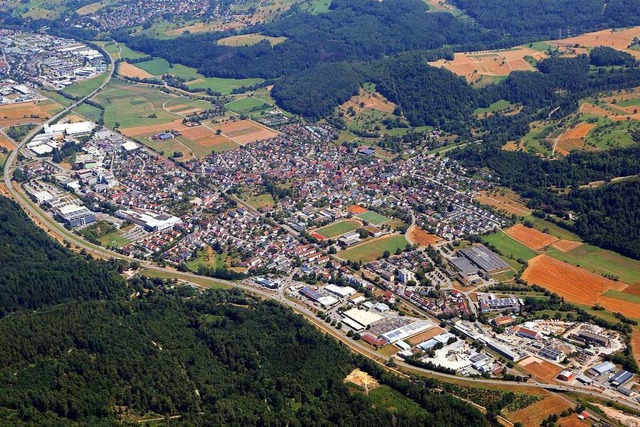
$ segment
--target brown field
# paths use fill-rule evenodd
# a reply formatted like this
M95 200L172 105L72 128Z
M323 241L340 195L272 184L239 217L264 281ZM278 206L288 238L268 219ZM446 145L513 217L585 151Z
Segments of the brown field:
M441 241L442 239L435 235L431 234L424 230L415 226L411 228L408 234L408 237L410 241L417 243L421 246L427 246L435 244Z
M356 215L361 214L367 212L367 209L357 205L353 205L349 207L348 206L348 211L353 214Z
M534 377L546 383L552 382L563 369L547 361L540 359L533 356L529 356L519 363L518 366L519 366Z
M556 150L561 154L566 155L572 150L585 148L585 138L590 131L596 126L591 123L580 123L568 130L558 137L557 141Z
M519 196L516 194L508 191L491 193L486 191L481 193L476 198L477 201L483 204L491 206L499 210L503 210L510 214L514 214L518 216L526 216L531 215L532 211L519 201Z
M561 239L555 242L551 245L554 248L559 250L563 252L567 252L576 248L582 244L581 242Z
M62 123L74 123L83 122L87 120L87 119L77 114L70 114L66 116L59 122Z
M527 55L537 60L546 58L547 54L525 47L517 47L509 50L483 51L481 52L454 53L454 60L450 61L442 59L435 62L431 62L430 65L447 69L460 76L464 76L469 83L478 81L483 76L507 76L513 71L523 70L532 72L535 68L524 59Z
M133 127L120 130L125 135L130 137L139 136L145 136L152 135L156 133L160 133L164 131L173 129L177 130L181 132L187 127L182 124L182 119L177 119L172 122L167 123Z
M509 151L522 151L522 147L520 147L516 141L508 141L502 148L502 150Z
M640 27L635 27L629 29L617 31L605 30L584 34L580 36L570 38L556 41L548 42L553 45L564 47L572 47L577 44L583 47L589 47L606 46L627 52L637 57L640 57L640 52L633 50L627 48L632 42L635 37L640 37Z
M592 425L588 422L583 420L580 420L577 416L577 414L572 414L567 417L561 418L560 418L556 424L557 425L564 427L586 427Z
M188 127L180 131L185 138L198 144L206 147L218 145L226 143L233 143L230 139L222 135L216 135L214 131L208 127L202 126L195 127Z
M222 130L222 134L240 145L244 145L258 141L272 138L278 135L276 132L266 127L249 120L241 120L234 122L229 122L215 125Z
M514 239L527 246L535 250L539 250L550 245L558 240L558 238L542 232L536 229L525 226L521 224L517 224L506 230L505 233Z
M520 422L527 427L538 427L543 420L553 414L557 414L571 407L566 401L559 397L554 395L551 395L523 409L513 412L507 413L506 416L511 422Z
M366 394L370 390L372 390L379 387L379 382L373 377L367 373L356 368L349 374L347 376L344 381L353 383L361 387L365 388Z
M240 22L221 23L216 21L209 23L195 23L195 24L166 31L165 34L172 36L178 36L183 34L186 29L191 33L196 34L194 33L212 32L216 31L233 30L239 29L245 26Z
M394 103L388 100L378 93L370 94L361 88L358 95L355 96L340 106L341 109L345 111L351 107L355 110L356 114L366 109L372 109L388 113L392 113L396 107ZM362 107L361 104L365 104Z
M614 281L583 269L550 257L546 255L540 255L528 261L528 266L521 277L531 284L537 284L565 298L571 302L591 306L597 302L605 308L614 312L618 312L633 317L637 317L640 310L640 305L618 299L603 296L602 294L610 289L621 291L628 286L624 283Z
M25 123L41 122L51 117L60 107L60 105L47 99L46 101L11 104L0 106L0 127L10 126Z
M444 332L443 328L438 327L434 327L411 338L407 340L410 344L415 345L419 344L432 338Z
M84 6L78 9L77 9L76 13L81 16L86 15L92 14L96 12L103 6L101 2L96 2Z
M640 328L639 330L637 326L632 333L632 337L631 344L634 358L639 365L640 363Z
M15 146L11 141L11 140L2 134L0 134L0 147L5 148L9 150L13 150L15 147Z
M191 109L179 112L177 112L175 113L183 116L187 116L191 114L198 113L202 112L203 110L200 108L193 108Z
M127 62L121 62L118 66L118 74L119 74L125 77L130 77L143 79L148 78L154 78L155 76L140 68L134 65Z

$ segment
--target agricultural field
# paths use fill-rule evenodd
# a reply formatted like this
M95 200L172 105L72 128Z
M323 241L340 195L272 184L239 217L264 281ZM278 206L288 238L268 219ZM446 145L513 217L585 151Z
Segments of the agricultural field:
M151 60L137 63L136 62L135 66L145 71L151 75L158 76L168 73L171 67L169 62L163 58L156 58Z
M475 199L482 204L491 206L500 211L519 216L519 217L531 215L532 210L526 207L522 200L522 198L510 189L500 188L500 189L485 191L481 192Z
M563 132L555 141L555 151L560 154L565 156L569 154L571 151L579 149L585 149L586 138L590 131L594 129L596 125L592 123L588 123L582 122Z
M540 250L556 242L558 238L542 232L534 228L528 227L521 224L517 224L506 230L504 233L526 246L534 250Z
M9 151L14 150L15 146L11 140L4 135L0 133L0 148L5 149Z
M491 104L487 107L478 108L473 112L477 116L483 116L485 117L492 114L499 112L508 112L516 110L516 106L507 100L501 99Z
M362 225L359 221L351 220L345 220L343 221L339 221L315 230L314 229L314 233L318 234L326 238L332 238L340 236L348 232L353 231L360 227Z
M545 398L525 408L513 411L509 411L504 414L510 421L522 423L525 427L536 427L540 426L541 422L553 414L557 414L572 407L567 401L555 395L547 395Z
M610 289L620 291L626 288L626 284L608 279L579 267L558 260L543 254L530 260L527 268L521 277L531 284L537 284L565 298L571 302L592 306L597 303L610 311L617 312L633 317L637 317L640 309L640 304L620 300L602 295Z
M252 86L263 82L263 79L255 78L240 79L220 78L215 77L205 78L203 77L187 82L187 86L192 89L209 89L220 94L225 95L231 94L232 91L241 87L248 86Z
M392 255L398 248L404 250L408 243L403 235L396 235L392 236L384 236L376 239L370 240L341 252L337 255L343 259L347 259L354 261L370 262L382 256L385 251L389 251Z
M63 89L62 92L66 94L71 96L80 98L84 97L88 95L95 90L107 79L108 73L103 73L102 75L76 83L70 86Z
M84 6L76 10L77 14L82 16L87 15L94 14L104 6L104 3L100 1L96 1L98 2L91 3Z
M529 356L517 364L519 367L537 379L547 383L553 382L562 370L559 366L533 356Z
M605 30L583 34L579 36L553 41L547 43L558 47L573 47L577 45L583 48L590 48L600 46L606 46L629 53L640 58L640 52L628 48L632 43L635 38L640 38L640 26L627 29L619 30Z
M262 34L253 33L251 34L236 35L217 40L217 45L229 46L234 47L247 46L251 46L259 43L266 40L273 46L274 46L283 42L288 38L284 37L274 37L262 35Z
M120 48L120 58L124 60L134 60L144 58L147 56L146 54L136 51L133 50L124 44L117 44Z
M413 242L417 243L421 246L428 246L433 245L438 243L443 240L435 235L431 234L424 230L414 225L408 232L408 238Z
M560 239L568 240L581 241L580 237L574 233L554 223L541 218L539 218L533 215L531 215L524 218L529 222L537 229L545 232Z
M389 221L390 221L390 219L384 216L372 211L367 211L367 212L357 215L357 217L366 222L377 226L381 225Z
M246 113L264 110L273 108L273 106L262 100L257 98L251 97L244 98L238 99L227 104L224 106L229 110L238 113Z
M118 64L117 73L124 77L146 79L151 79L156 77L145 70L127 62L122 62Z
M25 123L40 123L51 117L63 109L61 105L50 100L22 103L16 104L6 104L0 106L0 127L10 126Z
M536 255L535 251L510 237L501 230L482 237L482 240L494 246L507 258L510 254L516 259L528 260L535 257Z
M212 124L212 128L221 130L221 134L239 145L244 145L258 141L272 138L278 135L275 131L265 126L249 120L238 120L236 121L230 121L222 123Z

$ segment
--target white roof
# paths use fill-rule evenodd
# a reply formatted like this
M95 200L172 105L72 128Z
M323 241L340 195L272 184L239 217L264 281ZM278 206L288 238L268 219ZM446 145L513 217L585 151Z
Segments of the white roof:
M30 150L34 152L39 155L50 153L54 150L53 149L50 145L46 144L43 144L39 145L30 147Z
M121 146L127 151L132 151L137 149L140 147L135 142L128 140Z
M409 324L393 330L381 335L381 337L390 343L394 343L395 342L418 334L429 329L433 328L435 324L429 320L420 320Z
M383 317L377 314L356 308L353 308L343 313L345 317L347 317L357 322L365 327L378 321L382 319Z
M345 317L342 321L343 321L343 323L355 330L358 331L359 331L365 328L364 326L353 320Z
M45 125L44 129L47 134L58 132L65 132L68 134L74 134L87 133L92 131L96 127L95 123L87 121L82 122L72 123L63 123L51 125Z
M337 299L331 296L325 296L320 298L316 301L325 307L329 307L337 303L338 301Z
M330 284L325 287L327 291L340 296L340 297L344 297L352 295L356 293L357 292L354 288L347 286L343 287L334 285L335 284Z

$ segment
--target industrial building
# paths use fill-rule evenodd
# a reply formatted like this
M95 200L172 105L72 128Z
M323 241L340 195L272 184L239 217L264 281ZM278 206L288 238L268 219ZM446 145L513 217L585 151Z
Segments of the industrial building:
M129 210L120 210L116 212L116 216L132 223L142 226L149 231L160 231L168 229L174 226L182 224L182 220L177 217L162 213L155 212L148 210L136 208Z
M72 136L76 136L89 134L96 127L95 123L88 121L72 123L62 123L51 125L44 125L44 134L50 134L61 133L65 135Z
M591 344L595 344L599 346L606 347L610 347L610 338L588 331L582 330L572 338L574 338L580 341Z
M476 245L461 250L457 253L461 254L475 265L487 273L492 274L507 270L510 268L508 264L495 254L489 249L483 245Z
M341 298L347 297L353 295L357 292L354 288L347 286L337 286L333 284L328 284L324 289L329 292Z
M434 323L428 320L420 320L415 322L414 322L390 331L381 335L381 337L390 343L405 339L423 332L434 327Z
M279 285L278 283L268 279L260 277L257 277L255 280L256 283L262 286L273 290L277 289Z
M57 209L57 214L64 222L68 226L72 228L83 225L94 223L96 219L95 213L85 207L74 204L68 204Z
M305 287L300 290L300 292L302 295L321 305L326 308L330 307L338 303L337 299L331 296L326 296L319 293L308 287Z
M588 372L594 375L600 376L606 373L614 372L616 369L615 365L612 363L607 361L599 364L590 369Z
M343 321L349 326L356 330L361 330L380 321L383 317L375 313L370 312L356 308L343 312Z
M609 381L613 387L618 387L623 385L632 379L633 375L631 372L624 370L617 373L612 377L609 380Z

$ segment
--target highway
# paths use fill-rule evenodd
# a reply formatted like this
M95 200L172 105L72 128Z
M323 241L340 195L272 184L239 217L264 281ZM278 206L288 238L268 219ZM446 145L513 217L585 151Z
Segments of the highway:
M108 84L114 74L114 66L112 62L109 74L103 83L94 91L41 124L32 131L21 141L16 141L16 149L11 152L6 162L4 172L4 181L10 194L32 218L36 218L50 234L56 234L73 243L80 248L99 258L115 258L130 261L134 259L92 244L80 238L69 231L56 222L37 206L31 202L25 194L12 183L11 178L14 167L19 152L32 137L41 131L45 124L49 124L75 108L84 101L92 97ZM213 284L218 283L231 287L238 288L263 298L273 299L289 307L297 313L302 315L317 327L341 341L354 351L379 363L386 363L386 358L361 341L355 341L349 338L344 334L317 318L311 310L303 305L285 297L283 293L269 291L242 283L216 279L211 279L190 273L159 267L149 262L137 260L145 270L159 272L177 279L192 283L209 281ZM592 396L611 401L611 396L603 394L591 389L567 385L546 384L534 382L517 382L492 379L468 378L436 372L412 366L401 360L395 362L401 370L421 373L430 377L437 377L443 380L454 379L458 382L464 382L474 385L488 384L505 386L511 389L520 389L522 393L535 388L542 388L552 392L571 392L578 393L584 396ZM640 405L624 399L624 404L640 411ZM239 202L246 208L246 203Z

